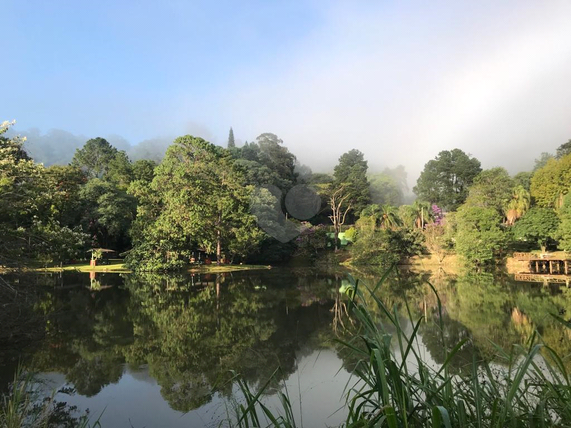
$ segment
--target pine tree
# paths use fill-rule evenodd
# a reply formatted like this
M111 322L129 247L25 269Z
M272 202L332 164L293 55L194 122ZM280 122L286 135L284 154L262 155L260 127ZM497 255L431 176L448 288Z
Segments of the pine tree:
M231 126L229 133L228 139L227 148L232 148L236 147L235 142L234 135L232 127Z

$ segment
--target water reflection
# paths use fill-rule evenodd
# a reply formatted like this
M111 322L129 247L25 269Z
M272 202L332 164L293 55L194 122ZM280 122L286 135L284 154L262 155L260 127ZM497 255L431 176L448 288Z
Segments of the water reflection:
M239 372L254 390L265 383L277 367L282 367L268 390L270 396L284 381L292 387L290 393L303 395L295 411L307 421L324 421L330 426L342 421L342 412L329 417L339 406L348 375L355 363L351 354L333 344L333 337L348 338L356 331L346 314L346 298L339 291L346 279L345 273L332 274L303 270L277 270L215 275L98 275L94 277L78 274L33 276L25 280L42 283L42 291L34 309L45 319L45 340L21 354L25 364L37 371L63 377L77 389L78 396L70 398L71 403L90 408L95 414L107 406L103 426L128 426L128 420L141 419L143 425L151 426L141 415L156 413L168 419L177 414L183 426L203 426L204 418L214 422L224 416L237 394L231 371ZM411 313L414 320L425 317L420 328L420 346L427 359L442 364L447 350L464 338L470 338L451 365L459 372L473 359L491 361L497 353L490 340L506 348L516 343L523 343L536 328L547 344L562 355L571 353L570 333L548 314L557 313L566 316L571 312L570 289L518 283L506 275L478 274L448 275L428 273L421 275L401 272L377 289L377 294L386 304ZM378 273L357 272L364 285L375 287ZM0 368L3 383L12 377L14 365L6 364ZM439 311L438 302L428 282L438 290L442 306ZM335 374L342 365L347 369L335 378Z

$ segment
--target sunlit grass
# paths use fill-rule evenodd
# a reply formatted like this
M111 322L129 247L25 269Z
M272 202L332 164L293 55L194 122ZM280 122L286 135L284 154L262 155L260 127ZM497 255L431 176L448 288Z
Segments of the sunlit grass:
M69 271L86 272L109 273L133 273L125 265L121 259L111 259L108 264L99 264L93 268L88 262L51 267L32 267L28 270L39 272L58 272ZM209 265L198 265L189 267L186 271L193 273L221 273L256 270L271 269L271 266L265 265L221 265L211 264Z

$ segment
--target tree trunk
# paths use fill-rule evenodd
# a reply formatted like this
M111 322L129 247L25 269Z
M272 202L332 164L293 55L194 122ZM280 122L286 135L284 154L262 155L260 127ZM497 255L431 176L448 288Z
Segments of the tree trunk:
M220 265L221 263L221 232L219 229L217 232L217 248L216 252L217 258L217 265Z
M217 241L217 250L216 254L217 260L217 265L221 265L221 236L222 218L222 214L223 213L219 212L218 216L218 220Z

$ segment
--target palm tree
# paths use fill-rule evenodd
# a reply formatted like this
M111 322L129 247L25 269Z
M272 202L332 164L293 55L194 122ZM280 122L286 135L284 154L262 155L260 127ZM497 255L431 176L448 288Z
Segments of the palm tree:
M504 213L506 218L506 224L511 226L520 218L525 214L530 207L530 193L523 186L519 185L514 188L511 200L507 203L504 209Z
M385 204L380 207L379 225L383 229L394 229L402 224L398 214L398 209L393 206Z
M416 200L412 206L414 210L415 215L415 219L414 224L416 228L423 229L426 224L429 223L433 216L430 203L424 202Z
M411 229L415 227L416 219L417 218L416 213L416 209L411 205L401 205L398 210L400 219L405 226Z
M359 220L357 222L357 226L367 228L373 230L378 226L379 220L381 216L381 207L377 204L372 204L365 207L361 212Z

